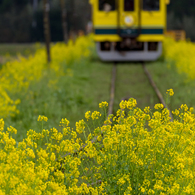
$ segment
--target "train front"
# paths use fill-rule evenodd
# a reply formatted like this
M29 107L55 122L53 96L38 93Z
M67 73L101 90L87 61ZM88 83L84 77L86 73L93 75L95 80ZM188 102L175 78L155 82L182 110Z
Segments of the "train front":
M92 5L94 34L95 34L94 38L96 43L97 51L100 58L104 61L153 61L157 59L162 53L162 44L164 37L164 32L166 28L166 6L169 2L169 0L89 0Z

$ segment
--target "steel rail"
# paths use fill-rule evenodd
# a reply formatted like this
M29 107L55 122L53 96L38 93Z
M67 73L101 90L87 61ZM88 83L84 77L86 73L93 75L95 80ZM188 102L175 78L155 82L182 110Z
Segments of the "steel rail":
M111 114L113 114L114 96L115 98L115 90L116 76L117 68L117 64L116 62L113 64L112 73L111 87L110 92L110 98L108 110L108 116Z
M115 91L116 75L117 71L117 64L118 63L114 62L112 70L112 76L110 90L110 98L107 117L108 120L108 116L111 114L113 114L113 107L114 103ZM60 156L60 159L62 159L66 157L66 156L73 155L73 156L78 155L78 153L84 150L87 145L86 144L82 146L78 149L79 150L72 152L74 153L68 153L62 156ZM97 138L99 137L95 136L91 141L91 143L95 143L97 142ZM59 161L58 157L56 160L57 161Z
M113 65L112 70L111 82L110 91L110 97L108 110L107 119L110 114L113 114L113 110L115 94L116 81L117 69L117 64L116 61ZM144 63L143 62L142 66L147 77L148 78L151 85L156 93L156 94L158 98L165 108L170 109L167 106L165 102L161 93L153 80L151 75L147 69ZM68 153L60 157L62 158L62 159L69 155L74 155L72 156L78 155L78 153L84 150L86 146L87 145L83 145L83 146L76 151L75 151L72 153ZM92 143L96 143L97 141L97 136L95 136L91 141ZM169 111L170 117L173 122L173 118L171 113L170 110ZM57 161L59 160L57 159L56 159Z
M142 66L147 77L148 78L151 85L156 93L157 96L159 100L163 105L163 106L169 110L169 115L171 119L171 121L173 121L173 117L171 112L167 105L166 104L160 91L153 80L151 75L146 67L145 63L142 63Z
M108 111L107 118L108 120L109 115L112 114L113 114L113 110L115 94L116 81L117 73L117 64L116 62L113 64L112 71L110 91L110 97ZM158 98L165 108L170 109L167 106L165 102L161 93L153 80L151 75L147 69L145 64L143 62L142 66L144 70L144 72L149 80L150 83L156 93L156 94L158 97ZM80 152L84 150L87 145L86 143L85 145L81 146L78 150L74 151L72 152L74 153L68 153L62 156L60 156L60 159L56 159L56 161L60 162L62 166L63 162L63 160L66 156L70 155L77 156L79 153ZM102 182L102 180L99 180L95 182L90 184L87 184L88 188L89 186L100 185ZM92 144L98 142L97 137L96 135L91 141ZM173 120L173 118L171 113L170 110L169 110L169 114L171 119L172 122ZM103 146L100 147L103 148ZM102 136L103 138L103 133Z

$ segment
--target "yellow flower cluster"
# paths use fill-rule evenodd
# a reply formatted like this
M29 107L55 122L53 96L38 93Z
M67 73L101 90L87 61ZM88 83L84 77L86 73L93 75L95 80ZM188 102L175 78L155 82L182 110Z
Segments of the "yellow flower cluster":
M87 121L90 119L91 115L90 116L91 111L87 111L85 114L85 119L86 117Z
M101 113L97 111L95 111L91 113L91 111L87 111L85 114L85 119L86 117L87 121L91 118L92 120L96 120L100 118L98 117L101 117ZM103 108L103 107L102 106L102 108Z
M25 58L21 56L18 56L18 60L8 62L2 66L2 68L0 71L0 117L4 118L10 115L14 115L18 113L17 105L20 104L21 99L12 99L13 94L19 93L23 91L26 91L31 83L38 82L47 72L45 71L47 67L46 60L46 54L45 49L37 49L36 53L28 58ZM86 37L79 37L73 45L72 40L66 45L63 43L57 43L52 45L51 49L51 53L52 61L49 65L50 69L58 76L69 75L69 76L73 74L70 67L65 70L65 71L61 69L63 68L62 63L66 63L69 66L73 63L77 61L79 62L83 57L87 57L90 55L91 51L90 47L93 47L93 43L91 35ZM49 80L48 86L54 87L56 81Z
M99 108L107 107L108 105L108 103L106 101L104 102L99 103Z
M127 101L122 101L116 116L113 121L97 127L88 134L88 123L82 120L76 123L76 131L68 126L70 122L66 119L62 119L60 123L60 128L43 129L40 133L30 130L27 133L27 137L21 142L16 142L12 135L18 131L10 126L6 131L4 128L4 121L0 118L0 194L52 194L90 194L94 195L103 194L138 194L142 195L147 194L175 195L180 194L195 194L195 189L195 116L189 108L184 104L178 109L173 112L174 121L170 121L169 112L162 104L155 105L155 110L153 114L148 106L143 110L135 106L137 101L131 98ZM100 120L101 113L96 111L94 112L87 112L85 119ZM46 120L46 117L40 115L40 120ZM104 104L103 111L107 104Z
M36 120L39 121L46 121L47 123L48 119L48 118L44 116L39 115L38 119Z
M169 64L172 60L175 64L179 73L185 73L190 81L195 79L195 70L194 65L195 57L194 52L195 54L195 44L189 41L181 41L177 42L172 39L168 38L166 38L164 42L164 44L165 56Z
M173 89L168 89L166 93L170 96L173 96L174 94Z
M97 111L94 111L91 115L92 120L97 120L100 116L101 118L101 113Z

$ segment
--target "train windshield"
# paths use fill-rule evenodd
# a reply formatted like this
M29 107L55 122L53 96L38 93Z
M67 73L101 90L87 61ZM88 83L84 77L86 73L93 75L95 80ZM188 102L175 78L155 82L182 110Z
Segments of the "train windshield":
M105 12L114 11L116 9L116 5L115 0L99 0L99 10L102 11L107 11Z
M143 0L143 10L148 11L158 11L160 8L159 1L161 0Z
M124 11L134 11L134 0L124 0Z

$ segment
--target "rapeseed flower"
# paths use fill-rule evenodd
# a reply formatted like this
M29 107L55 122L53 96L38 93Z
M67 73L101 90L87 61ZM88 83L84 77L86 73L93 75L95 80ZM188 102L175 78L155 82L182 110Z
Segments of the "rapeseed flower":
M110 120L113 116L104 121L104 125L94 126L94 128L88 125L88 120L92 118L92 123L106 116L105 112L108 105L107 101L99 104L102 111L86 112L85 119L78 121L75 126L75 130L69 127L69 122L66 118L61 120L58 128L43 129L43 125L40 133L32 129L28 131L25 139L20 142L16 142L13 133L17 135L17 130L11 126L6 129L4 127L4 120L0 118L0 194L95 194L194 194L195 184L195 163L194 159L195 151L195 117L193 113L193 109L184 104L173 112L173 121L170 121L169 112L162 104L156 104L154 112L148 106L143 110L137 107L137 101L133 98L121 102L114 118ZM46 68L44 60L45 56L44 50L39 49L34 56L27 59L20 56L19 61L10 62L5 65L0 72L0 101L1 117L5 117L19 113L17 106L23 100L17 99L12 99L11 94L27 90L32 82L37 82L41 79ZM71 70L71 65L74 61L89 56L90 52L88 48L92 43L84 37L78 39L76 43L78 50L71 41L66 45L59 43L55 44L52 48L52 54L53 60L50 67L57 77L69 75L70 76L74 74ZM179 71L184 72L189 75L191 79L195 78L192 66L187 67L191 62L189 59L185 64L181 54L178 56L177 42L167 46L165 41L165 47L169 47L169 53L166 54L166 58L176 60L176 65ZM48 87L55 88L58 80L49 80ZM70 65L66 71L62 71L61 64L65 62ZM40 115L37 120L47 122L48 118L46 116ZM182 43L183 48L194 47L191 43ZM173 89L169 89L167 93L168 97L174 95ZM68 57L65 60L63 53L66 53Z
M38 119L36 120L39 121L46 121L47 123L48 119L48 118L44 116L39 115Z
M87 121L90 119L91 115L90 116L91 111L87 111L85 114L85 119L86 117Z
M45 60L46 56L45 49L41 48L37 49L36 53L32 56L25 58L19 55L17 60L11 61L3 65L0 71L0 84L1 82L0 91L0 117L14 116L20 112L18 108L18 104L22 103L22 100L14 98L15 94L25 92L29 89L31 85L39 82L44 76L48 74ZM91 54L91 50L90 48L94 46L92 39L92 35L86 36L88 37L83 36L78 38L74 45L71 40L67 45L63 43L57 43L52 45L51 50L52 61L49 66L50 66L50 72L56 75L55 80L50 79L48 83L48 87L53 88L57 88L56 83L58 83L60 77L65 76L73 76L74 73L71 69L71 65L76 62L79 62L83 58L88 58ZM28 94L27 98L31 97L33 98L32 94ZM63 64L67 65L65 70ZM66 58L64 58L64 53L66 53Z
M166 93L170 95L168 96L173 96L174 94L173 89L168 89Z
M176 66L178 73L183 74L183 73L186 74L187 78L188 81L193 80L195 79L195 73L194 64L195 58L194 54L195 50L195 44L189 41L179 41L179 42L172 40L174 39L166 38L164 42L164 46L165 56L167 63L167 67L170 67L171 62L172 63Z
M188 109L187 105L183 105L178 109L179 113L175 112L174 116L181 118L172 122L167 120L167 109L160 104L155 105L156 110L152 114L148 106L143 111L135 106L137 101L131 100L120 103L121 107L118 112L120 120L116 121L111 126L110 124L101 126L95 129L94 134L90 133L86 140L78 139L76 131L71 130L68 126L69 122L66 118L61 120L60 125L63 129L63 133L54 127L49 130L43 129L41 133L38 133L33 130L29 130L27 134L27 138L17 144L11 136L13 132L17 133L13 127L9 127L5 132L3 119L0 120L1 129L0 138L0 162L1 179L0 190L7 194L11 194L11 188L15 194L40 194L44 193L49 194L110 194L114 193L131 194L178 194L183 193L187 194L194 193L194 163L193 158L194 154L195 138L194 128L195 124L195 117L192 113L192 109ZM75 124L78 133L85 133L85 128L87 124L83 119ZM96 111L92 113L94 119L101 117L101 113ZM48 140L44 146L38 143L45 138ZM97 136L97 142L92 142L93 136ZM40 121L46 119L45 116L39 116ZM146 120L148 120L148 126L152 129L148 130ZM147 119L147 116L150 111L151 117Z
M100 103L99 104L99 108L108 107L108 103L105 101Z

